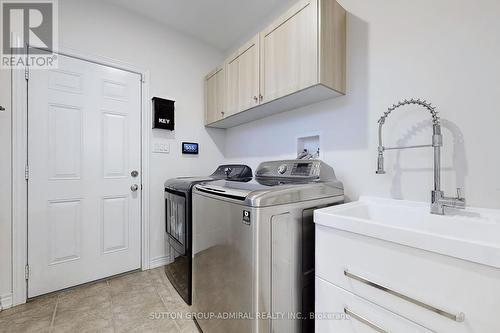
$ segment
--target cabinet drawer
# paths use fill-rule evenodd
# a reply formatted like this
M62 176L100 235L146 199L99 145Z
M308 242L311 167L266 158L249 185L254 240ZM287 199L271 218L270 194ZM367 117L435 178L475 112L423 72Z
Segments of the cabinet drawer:
M316 283L316 319L315 324L317 333L384 333L388 332L417 333L426 333L430 331L423 327L380 307L317 277L315 281Z
M321 278L432 330L439 332L467 333L478 332L500 332L500 321L497 316L500 306L500 270L490 267L392 243L369 237L316 225L316 275Z

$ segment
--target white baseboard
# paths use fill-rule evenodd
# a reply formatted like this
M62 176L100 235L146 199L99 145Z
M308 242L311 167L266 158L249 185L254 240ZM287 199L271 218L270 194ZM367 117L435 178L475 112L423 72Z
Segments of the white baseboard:
M0 310L4 310L12 307L13 305L13 299L12 294L8 294L6 295L0 296Z
M169 255L165 256L157 257L150 260L150 269L153 269L159 267L164 266L172 262L172 261Z

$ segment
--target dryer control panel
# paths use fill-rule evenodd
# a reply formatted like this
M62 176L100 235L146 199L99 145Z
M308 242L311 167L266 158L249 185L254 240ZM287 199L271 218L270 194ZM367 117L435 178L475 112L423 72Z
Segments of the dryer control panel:
M226 179L234 181L248 181L252 179L252 171L250 167L246 165L220 165L217 169L211 176L211 178L218 179Z

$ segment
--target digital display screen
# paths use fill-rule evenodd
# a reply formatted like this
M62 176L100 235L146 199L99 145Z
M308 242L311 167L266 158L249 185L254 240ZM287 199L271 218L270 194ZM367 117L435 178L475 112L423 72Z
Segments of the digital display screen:
M185 154L198 154L199 152L199 144L197 143L193 143L183 142L182 145L182 153Z
M292 175L309 175L311 167L311 164L309 163L299 163L295 165L292 171Z

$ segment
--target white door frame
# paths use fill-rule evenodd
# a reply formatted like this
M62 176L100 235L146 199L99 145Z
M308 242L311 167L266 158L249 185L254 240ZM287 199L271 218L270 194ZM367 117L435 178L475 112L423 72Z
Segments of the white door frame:
M12 284L13 305L25 303L27 299L27 281L25 277L28 258L28 231L27 227L28 191L25 173L28 155L27 139L28 135L27 106L27 83L25 69L13 70L12 81L12 183ZM77 50L61 47L57 53L90 62L116 68L141 75L141 169L143 191L142 191L141 214L141 266L142 270L150 269L150 251L149 236L150 224L149 213L150 181L149 177L150 145L150 136L152 120L151 115L152 104L149 95L149 71L121 61L101 56L91 55Z

